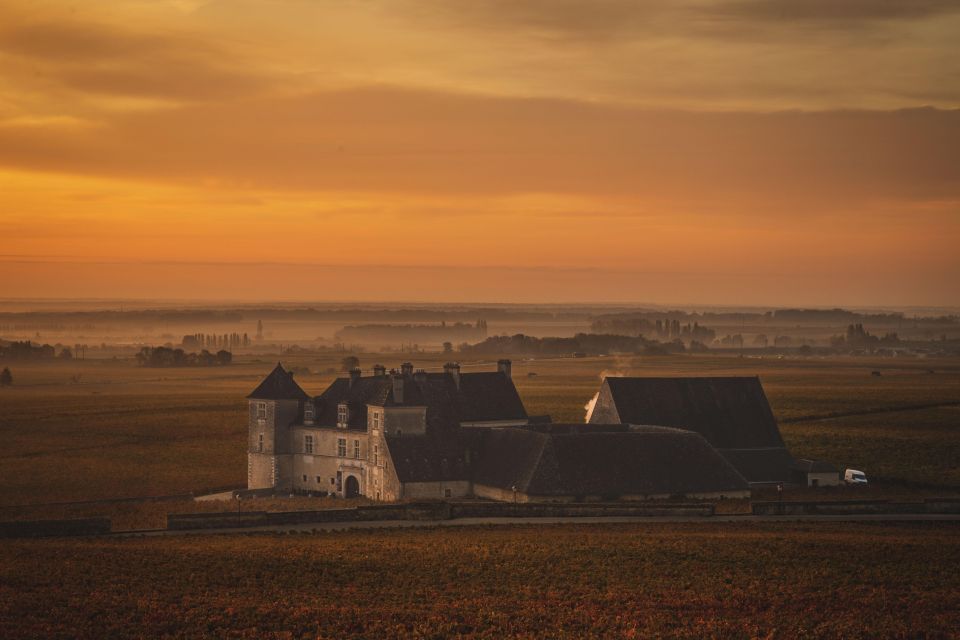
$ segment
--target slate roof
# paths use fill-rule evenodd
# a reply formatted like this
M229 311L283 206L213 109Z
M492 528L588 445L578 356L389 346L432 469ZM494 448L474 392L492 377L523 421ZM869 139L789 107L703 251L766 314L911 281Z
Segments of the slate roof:
M427 427L436 430L449 430L463 422L509 420L526 420L527 414L511 378L499 372L461 373L459 390L452 375L445 373L421 373L403 374L403 402L398 402L393 392L392 375L359 377L351 384L349 378L337 378L315 401L317 424L321 426L336 426L337 408L342 401L350 407L348 428L365 429L367 421L367 405L386 406L427 406Z
M784 446L779 448L729 449L718 449L719 453L725 457L750 483L768 483L789 481L790 473L794 460L792 456Z
M470 460L467 443L458 439L445 438L441 439L428 436L409 436L395 437L387 436L387 446L392 463L400 481L405 483L410 482L428 482L470 480Z
M252 399L275 400L309 400L308 394L294 381L292 373L285 371L279 362L269 375L246 397Z
M635 424L659 425L697 431L718 449L734 448L785 447L784 443L758 377L607 377L603 383L609 387L620 421Z
M741 491L749 489L746 480L700 435L690 431L656 426L557 424L532 427L487 430L482 433L479 455L474 471L474 482L510 491L514 487L520 492L534 497L571 496L669 495Z

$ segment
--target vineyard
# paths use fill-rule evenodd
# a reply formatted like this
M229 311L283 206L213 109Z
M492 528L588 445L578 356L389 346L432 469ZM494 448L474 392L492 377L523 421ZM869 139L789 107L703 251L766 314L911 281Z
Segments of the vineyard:
M133 539L7 542L0 551L0 637L102 638L107 637L329 638L734 637L739 638L952 637L960 627L960 529L954 524L725 524L693 523L358 531L334 533Z

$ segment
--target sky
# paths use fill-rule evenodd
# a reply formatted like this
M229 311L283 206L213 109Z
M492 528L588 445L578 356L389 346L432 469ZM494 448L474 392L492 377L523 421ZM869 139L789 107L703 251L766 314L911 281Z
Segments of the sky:
M594 302L795 306L959 306L960 297L960 0L263 0L6 0L0 4L0 297L280 301Z

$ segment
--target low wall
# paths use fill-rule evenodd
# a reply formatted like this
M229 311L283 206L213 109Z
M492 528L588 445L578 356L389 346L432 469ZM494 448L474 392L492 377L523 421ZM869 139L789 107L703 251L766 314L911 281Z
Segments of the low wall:
M894 502L887 500L855 501L785 502L768 501L752 503L752 515L845 515L868 514L960 514L960 498L928 498L921 502Z
M111 532L111 522L109 518L85 518L79 519L32 521L13 521L0 523L0 538L38 537L59 536L85 536L105 534Z
M167 530L186 530L253 527L318 523L394 520L444 520L457 518L514 517L587 517L610 516L710 516L714 514L714 504L662 504L596 503L583 504L537 503L454 502L436 501L364 506L352 508L308 511L268 512L260 511L182 514L172 514L167 517Z
M664 504L619 502L613 503L545 503L527 502L519 503L466 501L451 503L451 518L512 517L589 517L612 516L638 516L642 517L661 516L693 517L714 515L715 508L714 504L692 503L668 503Z

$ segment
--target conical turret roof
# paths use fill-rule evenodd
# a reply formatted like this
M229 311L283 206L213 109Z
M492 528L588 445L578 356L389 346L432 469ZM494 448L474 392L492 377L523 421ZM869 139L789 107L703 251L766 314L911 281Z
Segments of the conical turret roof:
M247 398L253 399L276 400L309 400L308 394L294 381L292 373L285 370L279 362L274 369Z

